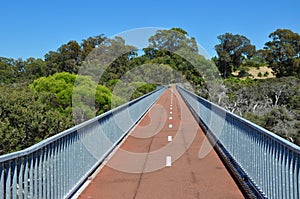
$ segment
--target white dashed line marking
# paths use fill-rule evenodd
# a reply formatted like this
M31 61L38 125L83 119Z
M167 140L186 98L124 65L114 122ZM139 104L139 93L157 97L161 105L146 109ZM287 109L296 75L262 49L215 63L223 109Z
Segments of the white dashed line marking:
M170 115L169 120L172 120L172 117Z
M171 142L172 140L172 136L168 136L168 142Z
M172 128L173 127L172 124L169 124L169 128Z
M172 114L172 111L169 113Z
M167 156L166 159L166 167L171 167L171 156Z
M172 107L170 107L170 110L172 110Z

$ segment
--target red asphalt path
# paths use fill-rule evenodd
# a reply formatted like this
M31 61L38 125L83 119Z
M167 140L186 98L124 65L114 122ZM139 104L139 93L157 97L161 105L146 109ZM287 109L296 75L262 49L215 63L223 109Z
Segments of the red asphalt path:
M199 150L205 139L205 135L197 123L193 116L175 88L173 87L166 90L159 99L132 131L111 157L92 179L89 180L89 184L80 194L79 199L94 198L117 199L121 198L130 199L137 198L135 199L186 198L226 198L231 199L240 198L244 198L241 192L230 175L214 150L212 150L203 158L199 158Z

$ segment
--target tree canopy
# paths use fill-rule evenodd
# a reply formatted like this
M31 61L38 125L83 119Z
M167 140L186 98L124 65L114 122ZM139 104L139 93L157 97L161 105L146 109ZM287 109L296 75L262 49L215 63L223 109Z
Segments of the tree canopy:
M216 64L218 66L219 70L223 77L227 77L231 75L231 73L237 69L241 65L243 60L247 58L251 58L254 55L255 51L255 46L251 44L249 39L244 36L237 34L234 35L230 33L225 33L225 34L218 36L220 43L215 46L215 49L218 55L218 58Z
M265 50L265 58L269 65L273 70L277 77L290 76L296 76L300 77L300 35L291 31L287 29L278 29L269 35L269 37L271 40L266 43L264 48Z
M295 143L300 145L300 126L299 59L299 34L285 29L279 29L269 35L270 41L265 44L265 48L257 51L248 38L237 34L226 33L218 37L220 43L215 46L218 56L210 60L199 54L196 40L188 35L187 31L180 28L172 28L168 30L159 30L148 39L149 46L140 54L134 46L127 45L125 40L121 37L107 38L102 34L98 36L90 37L79 42L72 40L62 45L56 50L48 52L43 59L39 58L29 58L25 60L0 57L0 154L22 149L73 126L77 122L81 122L153 90L159 85L188 81L197 93L229 110L254 122ZM277 78L261 80L242 78L231 74L237 69L246 73L245 66L258 68L266 64L272 68ZM219 82L218 77L220 73L224 77L225 85Z

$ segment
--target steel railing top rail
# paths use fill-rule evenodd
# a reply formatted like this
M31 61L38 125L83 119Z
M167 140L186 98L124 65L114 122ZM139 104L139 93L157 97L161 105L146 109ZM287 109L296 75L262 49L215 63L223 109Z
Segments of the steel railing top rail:
M227 110L222 107L207 100L197 95L192 92L185 89L179 86L177 86L181 89L182 89L187 92L191 95L196 98L199 98L211 106L212 106L217 110L224 112L234 118L238 120L244 124L254 129L267 136L271 139L283 145L289 149L299 154L300 154L300 146L297 145L287 140L264 128L259 126L254 123L239 116Z

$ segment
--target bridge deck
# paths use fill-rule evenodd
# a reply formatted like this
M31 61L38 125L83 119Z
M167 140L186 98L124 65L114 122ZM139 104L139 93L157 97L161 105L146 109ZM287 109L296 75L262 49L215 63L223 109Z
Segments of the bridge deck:
M212 150L203 158L199 158L199 151L206 137L175 88L169 88L165 92L155 104L132 131L111 157L93 177L89 179L88 184L80 194L79 198L112 198L116 199L121 198L152 198L231 198L244 198L239 189L214 150ZM201 149L211 149L208 144ZM205 150L200 153L205 155Z

